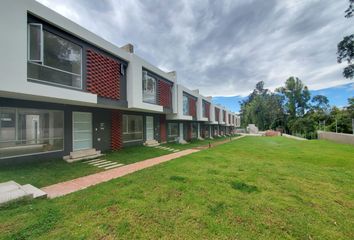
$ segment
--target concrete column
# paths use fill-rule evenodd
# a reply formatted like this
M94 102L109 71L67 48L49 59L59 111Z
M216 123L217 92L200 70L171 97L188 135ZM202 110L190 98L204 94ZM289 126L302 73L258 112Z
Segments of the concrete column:
M213 139L212 134L212 127L213 126L209 125L209 138L212 139Z
M178 141L180 144L184 144L188 143L184 140L184 138L183 123L179 123L179 137Z
M198 129L197 134L197 138L200 140L205 140L201 137L200 132L201 132L200 128L200 124L198 121L197 126L197 131Z

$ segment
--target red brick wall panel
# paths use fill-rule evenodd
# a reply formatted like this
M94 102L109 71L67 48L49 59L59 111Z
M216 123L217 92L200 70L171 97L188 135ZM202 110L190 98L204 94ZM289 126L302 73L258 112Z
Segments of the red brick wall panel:
M165 115L161 115L160 118L160 134L161 142L163 143L167 141L167 128L166 117Z
M191 97L189 97L189 112L190 116L196 117L196 99L195 99Z
M172 84L167 83L166 81L160 80L158 82L158 89L159 101L159 105L160 105L167 108L172 108L172 94L171 90L172 88Z
M215 121L219 121L220 111L218 108L215 108Z
M204 117L208 118L209 121L210 119L210 103L209 102L205 102L205 106L204 104L205 110L205 116Z
M120 63L116 60L94 51L88 48L87 53L87 90L92 93L96 94L101 97L117 100L121 99L120 98Z
M118 150L122 148L123 146L122 131L123 123L122 114L120 111L116 110L112 110L111 115L111 149L114 150Z

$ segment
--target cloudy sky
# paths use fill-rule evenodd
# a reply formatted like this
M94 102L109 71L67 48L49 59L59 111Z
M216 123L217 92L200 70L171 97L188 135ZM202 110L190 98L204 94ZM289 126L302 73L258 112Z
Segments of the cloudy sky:
M311 89L316 90L350 83L341 76L343 65L336 64L336 45L344 36L354 32L354 20L344 18L344 12L348 5L348 0L220 0L216 1L198 0L57 0L38 0L42 3L116 45L121 46L129 42L135 46L135 52L148 61L166 71L176 70L179 82L192 89L199 88L204 95L221 96L247 95L258 81L263 80L270 89L280 86L290 75L298 76Z

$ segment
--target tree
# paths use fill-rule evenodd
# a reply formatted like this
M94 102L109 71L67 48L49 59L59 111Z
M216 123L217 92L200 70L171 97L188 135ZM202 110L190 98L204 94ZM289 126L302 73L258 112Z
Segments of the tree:
M264 88L264 82L262 81L257 83L255 88L251 94L249 95L247 99L241 102L241 108L242 122L244 127L251 123L256 124L260 130L266 130L271 128L275 128L279 126L284 127L284 121L283 98L280 96L275 94Z
M348 99L348 103L347 110L349 111L351 118L354 118L354 97L352 97Z
M326 96L322 95L317 95L313 97L311 101L314 105L313 104L312 109L316 111L327 112L330 107L328 98Z
M310 93L307 87L302 82L299 78L295 77L291 77L286 80L285 85L284 87L277 88L275 91L284 95L287 101L285 105L287 111L289 115L290 119L294 119L305 114L305 112L309 107L308 102L310 99Z
M348 79L353 79L354 77L354 64L352 63L354 60L354 34L347 36L344 37L342 41L338 43L337 50L337 61L338 63L342 63L344 61L348 62L348 66L344 68L343 72L343 76ZM354 9L354 0L349 0L349 6L347 10L345 12L345 18L349 18L353 17Z
M353 16L354 10L354 0L349 0L349 6L347 10L345 12L345 17L348 18L353 17L354 15Z
M350 113L347 108L341 109L336 108L338 107L333 107L330 114L331 122L330 120L331 124L328 126L328 130L333 132L346 133L352 133L352 119L350 115Z
M293 135L297 135L310 139L316 138L315 137L316 134L315 123L311 118L307 117L299 117L301 118L294 119L289 122L289 127Z

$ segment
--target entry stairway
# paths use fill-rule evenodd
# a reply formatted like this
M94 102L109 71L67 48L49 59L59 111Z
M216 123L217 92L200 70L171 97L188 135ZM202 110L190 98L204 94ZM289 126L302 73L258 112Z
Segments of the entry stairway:
M43 191L29 184L23 185L18 184L14 181L7 181L9 182L0 183L0 205L13 201L14 201L22 199L47 198L47 194Z
M152 147L160 145L158 141L154 140L146 140L144 143L145 146Z
M104 155L100 153L102 152L97 150L93 148L92 149L78 150L79 151L70 152L70 155L66 156L63 157L64 160L69 163L80 161L87 160L95 159L100 157Z

